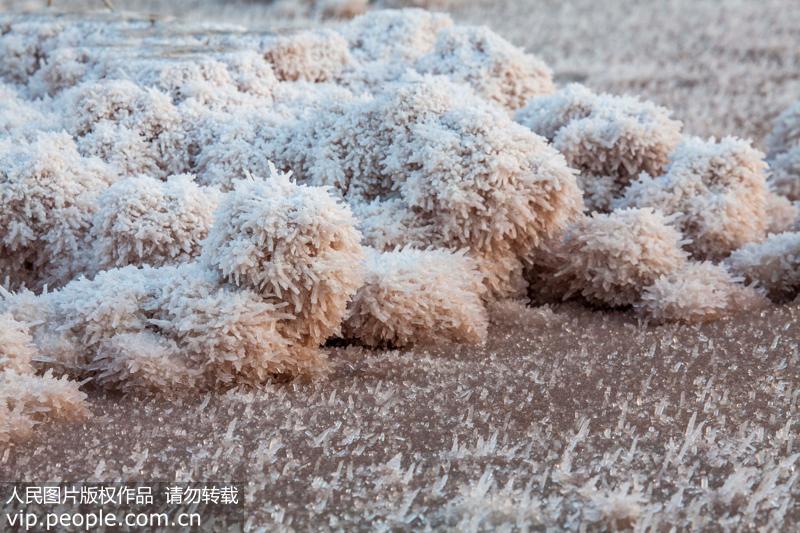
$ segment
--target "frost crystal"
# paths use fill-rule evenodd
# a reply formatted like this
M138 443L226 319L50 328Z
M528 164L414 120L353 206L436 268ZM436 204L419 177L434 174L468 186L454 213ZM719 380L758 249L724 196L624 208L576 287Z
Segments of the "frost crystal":
M165 183L145 176L120 180L104 191L97 199L98 210L95 214L90 235L93 244L94 260L92 267L101 270L129 265L147 264L153 266L189 261L200 254L201 241L207 236L219 198L215 190L199 187L190 175L170 176Z
M608 94L594 94L582 85L572 84L553 94L531 98L526 107L517 112L517 121L550 140L556 148L564 154L569 164L588 176L613 176L620 186L624 186L641 173L659 174L663 169L670 153L680 141L681 123L669 118L669 113L666 109L630 96L616 96Z
M199 259L178 266L110 268L99 272L93 279L78 278L57 291L35 296L26 291L7 295L0 308L4 313L0 331L17 359L31 357L24 327L29 329L33 347L48 365L66 369L77 377L94 377L97 383L116 388L165 391L182 388L211 388L260 383L274 376L316 373L327 365L318 345L337 332L348 301L362 282L362 253L350 211L320 188L297 185L275 171L267 180L248 179L238 182L235 189L222 198L211 233L202 241ZM163 242L147 242L148 225L140 217L137 231L123 230L145 240L133 246L139 256L154 249L170 250ZM182 194L188 177L179 177L163 184L163 194ZM118 243L116 252L133 250ZM172 221L174 213L166 212L163 219Z
M65 133L39 133L31 144L7 139L0 141L0 203L3 207L0 213L0 280L8 279L11 287L25 286L35 289L62 285L84 270L90 244L88 238L92 218L97 208L97 196L117 178L112 169L95 158L84 158L80 156L71 138Z
M651 209L621 209L609 214L595 214L581 220L567 230L559 251L563 265L554 277L563 277L570 285L569 293L577 293L593 302L615 306L631 305L637 301L642 290L661 276L670 274L680 269L686 262L686 254L681 248L683 241L681 233L670 225L670 219Z
M772 173L769 181L775 191L792 201L800 201L800 143L787 151L777 155L770 162L770 166Z
M437 35L437 40L433 51L419 59L416 64L416 69L421 73L444 75L454 81L468 84L481 96L511 110L522 107L529 98L551 93L555 90L549 69L543 62L512 45L484 27L459 27L443 28Z
M718 319L722 316L759 309L765 307L765 298L753 288L742 285L743 279L733 276L725 266L706 262L689 262L684 268L669 275L662 276L644 290L639 309L656 320L662 321L702 322Z
M672 155L665 174L655 177L643 174L628 187L618 205L624 207L654 207L669 215L676 215L676 224L691 241L686 247L695 259L721 260L743 244L763 240L770 222L766 211L768 191L766 181L766 165L761 154L745 141L729 137L718 142L696 138L686 138Z
M543 239L560 231L582 208L574 175L561 157L539 137L513 122L502 112L484 102L467 89L436 77L413 78L376 98L331 105L327 112L311 118L271 141L273 152L282 165L296 169L300 178L313 184L332 186L350 204L363 230L366 243L382 249L411 245L417 247L435 246L455 250L467 248L477 257L504 258L539 244Z
M364 285L357 292L350 307L344 326L344 336L371 346L403 346L419 343L433 343L445 341L476 343L484 341L487 333L487 316L481 297L485 290L480 272L472 259L462 253L455 253L443 250L423 250L403 249L389 252L371 251L368 255Z
M732 253L727 261L732 271L737 274L745 277L748 282L757 284L768 291L771 298L780 301L791 300L800 290L800 232L788 232L772 235L762 243L754 243L748 244Z

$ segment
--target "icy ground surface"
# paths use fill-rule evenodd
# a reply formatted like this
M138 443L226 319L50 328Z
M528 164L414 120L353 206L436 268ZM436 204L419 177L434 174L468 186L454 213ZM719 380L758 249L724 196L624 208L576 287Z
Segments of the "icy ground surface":
M140 400L92 393L90 401L94 417L84 423L43 425L29 444L0 453L0 480L236 479L248 482L253 527L280 525L292 529L374 527L488 529L504 525L613 528L618 527L786 528L800 521L800 454L798 404L800 400L800 307L797 303L700 326L644 326L629 314L593 312L581 307L495 311L488 344L483 348L445 347L400 352L334 351L334 373L324 381L266 386L263 391L177 400ZM457 21L486 23L503 36L537 53L554 69L557 81L578 80L598 90L631 91L670 107L692 133L751 137L759 144L773 117L800 94L800 4L790 1L720 2L683 0L633 9L634 2L508 2L464 1L450 10ZM192 3L187 15L208 16L214 9ZM241 12L225 8L226 19Z
M641 327L626 313L595 313L580 307L524 309L511 306L494 312L489 344L482 348L464 347L377 353L352 348L335 353L331 379L266 387L263 391L169 401L127 399L90 395L94 419L84 424L51 424L39 429L37 442L1 457L2 478L37 480L245 479L252 525L351 529L356 526L488 528L501 525L575 527L580 523L606 528L633 526L741 527L757 525L775 529L800 520L797 435L800 359L800 306L794 304L748 316L697 326Z

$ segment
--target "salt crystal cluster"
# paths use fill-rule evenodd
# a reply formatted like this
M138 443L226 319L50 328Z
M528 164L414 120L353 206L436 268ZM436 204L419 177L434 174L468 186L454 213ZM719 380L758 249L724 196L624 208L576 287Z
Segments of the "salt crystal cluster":
M344 324L344 336L370 346L388 346L401 347L419 343L434 343L446 340L454 342L477 343L485 341L488 324L487 313L481 298L486 289L482 282L482 276L474 261L464 254L440 250L399 249L383 253L371 250L368 255L364 285L356 293Z
M90 232L94 256L91 268L97 270L143 264L155 266L187 262L199 256L202 242L208 234L219 198L216 190L198 186L191 175L176 175L163 181L147 176L143 176L121 179L102 192L97 199L97 208Z
M769 190L766 197L767 227L766 231L768 235L800 230L800 202L793 202L785 196L772 190Z
M685 138L672 154L665 173L654 176L643 174L626 189L623 197L616 205L624 207L650 207L658 209L668 215L676 215L676 224L691 241L686 247L695 259L720 261L741 246L765 238L769 222L767 210L768 189L766 181L767 169L762 154L745 141L729 137L717 142L713 139Z
M732 274L725 265L704 262L689 262L684 268L659 278L643 292L638 308L656 321L704 322L717 319L733 313L750 311L762 308L766 305L766 298L753 287L743 285L743 279Z
M571 293L578 293L591 302L616 306L630 305L638 301L642 290L661 276L668 275L682 268L686 264L687 254L682 248L683 238L680 232L668 223L672 220L652 208L637 209L621 209L608 214L595 213L572 225L564 237L558 253L563 257L563 266L555 276L564 278L569 285L568 297Z
M543 62L512 45L484 27L450 27L442 29L438 34L434 49L417 61L416 68L419 72L447 76L452 80L470 85L478 95L503 107L512 110L522 107L529 98L555 92L550 70Z
M659 320L705 320L761 303L761 289L780 300L797 292L796 225L797 108L782 114L769 140L771 179L759 151L737 138L707 141L681 136L681 126L664 108L632 97L599 94L574 83L558 90L546 65L485 28L455 25L447 15L412 9L376 11L320 29L265 35L226 26L199 27L112 15L104 19L24 15L0 17L0 280L6 289L0 302L0 371L4 385L0 411L0 439L50 416L72 417L85 411L75 380L91 379L96 386L144 392L220 388L318 372L327 366L320 346L333 337L369 346L399 347L441 341L480 343L488 336L487 305L527 295L536 300L579 298L596 306L637 307ZM348 16L366 9L365 2L327 0L275 8L312 10L322 17Z
M332 30L320 30L318 31L306 31L291 35L281 36L268 40L265 44L263 50L265 59L269 62L276 77L282 81L296 81L300 80L317 83L333 80L348 66L352 64L352 60L347 42L341 34Z
M754 283L766 290L771 298L778 301L792 300L800 291L800 232L787 232L772 235L763 242L748 244L737 250L727 260L732 272L744 277L749 283Z
M321 189L291 183L286 175L275 173L266 180L245 179L221 199L212 228L196 260L177 265L110 268L101 271L92 279L80 277L56 291L35 295L27 291L7 295L0 304L0 310L30 331L33 347L41 360L78 378L92 378L98 383L112 388L167 391L183 388L217 388L243 383L261 383L272 376L310 374L325 368L325 356L318 348L325 339L338 332L348 301L362 283L362 252L349 210Z
M177 128L181 120L178 111L169 96L153 88L144 88L129 80L103 80L83 83L61 93L53 105L63 109L62 119L64 128L75 137L80 152L85 156L95 156L101 158L119 170L121 175L130 176L142 174L160 178L169 174L168 151L176 147L165 141L166 133Z
M770 161L771 175L770 182L774 189L789 200L795 202L800 202L800 143L798 145L785 152L778 154Z
M353 56L362 62L385 60L409 62L420 57L433 49L438 32L443 29L455 25L448 15L437 13L432 13L418 9L400 10L388 10L377 11L354 19L339 30L346 40Z
M643 172L616 197L601 194L614 182L603 182L599 196L610 200L610 214L595 213L572 224L560 237L550 240L531 255L526 273L531 299L535 301L558 301L577 296L596 304L615 306L633 305L658 320L703 321L763 305L764 299L760 291L765 290L777 301L789 299L796 293L797 266L794 233L782 233L793 227L798 209L787 200L769 189L764 156L745 141L729 137L720 141L686 137L672 153L663 174L655 177ZM714 297L708 300L683 293L698 289L707 279ZM581 175L580 182L588 205L593 202L592 192ZM727 259L727 264L715 264Z
M280 128L264 146L272 158L283 167L295 169L301 179L316 185L332 186L352 207L368 244L384 251L398 246L437 247L455 250L467 248L474 257L494 262L520 257L520 251L536 246L545 238L560 232L581 209L580 194L573 174L559 154L538 137L465 88L440 77L413 76L401 83L391 85L378 97L331 104L326 111L299 123L293 128ZM509 294L511 287L498 282L497 293Z
M79 388L79 384L64 377L55 377L51 370L42 375L35 375L32 358L37 354L29 329L22 323L17 321L8 313L0 313L0 444L6 444L28 437L36 425L49 420L78 420L87 415L88 411L85 401L86 396Z
M0 191L5 209L0 216L0 266L5 292L0 303L2 339L0 441L22 438L41 420L79 418L88 412L79 383L126 391L170 392L261 383L274 377L315 374L327 367L321 344L337 334L363 344L403 346L419 342L483 342L487 333L486 301L524 292L524 255L544 239L561 232L583 207L573 171L545 141L507 117L529 97L554 91L548 68L484 28L454 28L450 17L412 10L377 12L331 29L270 36L224 31L173 31L168 25L116 17L105 20L41 16L5 17L0 38L0 132ZM354 7L342 2L317 2L313 8L333 17ZM271 166L270 160L295 174L295 184ZM373 249L365 259L359 234Z
M22 98L13 87L0 82L0 137L16 135L27 140L34 136L38 130L47 129L52 126L52 120L36 106Z
M279 323L278 328L284 336L298 344L315 347L337 332L348 301L362 281L360 234L354 229L355 221L349 209L341 205L322 188L292 184L285 175L275 174L271 181L247 180L239 182L220 204L216 220L205 243L202 261L228 283L257 292L264 301L286 308L282 310L295 318Z
M23 286L38 290L47 285L51 287L61 285L84 271L91 247L89 235L93 217L98 208L97 197L117 178L116 169L95 157L81 157L72 138L65 133L41 132L29 143L14 142L13 138L0 139L0 203L3 207L0 213L0 278L12 288Z
M620 194L621 190L641 173L660 174L666 165L669 155L680 141L681 123L670 118L668 110L633 97L598 94L579 84L571 84L557 92L530 99L525 107L517 112L516 120L551 141L554 147L564 154L569 164L580 171L582 187L588 194L590 210L608 211L611 200Z

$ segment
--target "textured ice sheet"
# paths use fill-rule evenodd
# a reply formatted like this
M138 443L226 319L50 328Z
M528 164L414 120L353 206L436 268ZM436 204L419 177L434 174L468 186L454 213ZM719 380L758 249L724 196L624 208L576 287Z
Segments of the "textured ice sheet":
M91 394L94 418L83 424L56 424L40 429L35 442L0 456L3 479L48 479L231 479L247 481L251 524L297 529L374 527L488 529L502 524L575 528L580 523L597 526L726 527L766 526L770 530L800 520L797 440L800 305L796 304L700 326L641 326L627 313L594 312L574 306L523 309L510 304L495 312L487 346L480 348L450 347L386 353L333 348L334 369L328 380L269 386L260 391L169 400L146 400Z

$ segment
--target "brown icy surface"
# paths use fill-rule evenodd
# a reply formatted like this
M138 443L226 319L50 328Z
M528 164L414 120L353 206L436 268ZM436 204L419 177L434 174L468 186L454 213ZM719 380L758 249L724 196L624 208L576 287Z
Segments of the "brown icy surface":
M684 122L684 130L694 135L723 137L729 135L753 139L760 147L775 117L795 101L800 93L800 3L792 0L727 1L713 0L675 0L667 2L643 2L636 0L464 0L451 2L453 17L460 23L486 24L512 42L534 52L552 68L558 83L577 81L595 90L635 94L671 109L674 117Z
M0 480L240 480L247 483L250 527L295 529L420 528L493 529L502 526L608 529L624 528L790 529L800 521L800 322L800 303L698 326L640 324L631 313L587 310L576 306L496 310L487 347L443 347L399 352L333 349L333 374L314 383L275 384L256 391L156 400L91 394L92 420L40 427L33 441L0 452ZM680 0L672 2L463 0L449 5L458 23L482 23L548 61L560 83L577 80L596 90L635 93L671 108L692 134L749 136L760 144L772 118L800 95L800 3L792 1L731 2ZM266 27L272 25L252 2L221 9L211 1L180 4L181 16L220 19ZM116 0L127 9L168 14L178 4ZM0 7L39 6L45 2L2 2Z
M651 326L640 324L629 313L592 311L578 306L523 308L512 305L494 311L489 343L484 347L440 347L402 352L372 352L353 348L333 350L334 370L329 379L308 383L276 384L257 391L187 398L147 400L90 394L94 418L85 424L54 424L40 429L36 441L6 453L0 461L4 479L43 480L234 479L248 483L248 512L253 526L351 528L357 526L491 528L502 524L577 528L579 523L608 527L682 524L694 527L779 526L800 521L797 440L800 360L800 305L795 304L700 326Z

